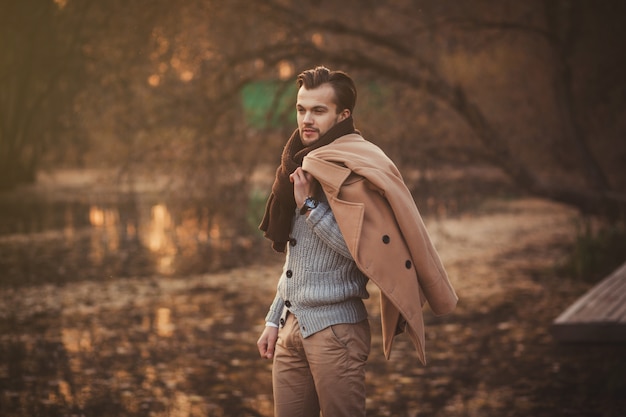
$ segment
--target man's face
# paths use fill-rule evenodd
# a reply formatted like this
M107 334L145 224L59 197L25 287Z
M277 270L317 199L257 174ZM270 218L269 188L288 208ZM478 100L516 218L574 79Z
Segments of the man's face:
M331 128L339 122L347 118L350 114L349 110L345 109L337 114L337 107L334 101L335 95L334 91L330 84L326 83L314 89L305 89L304 86L299 89L297 96L297 121L301 140L304 146L309 146L314 143Z

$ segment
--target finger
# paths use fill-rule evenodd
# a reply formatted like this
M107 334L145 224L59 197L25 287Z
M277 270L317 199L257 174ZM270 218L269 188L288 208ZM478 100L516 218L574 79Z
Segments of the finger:
M259 352L261 357L265 357L267 350L267 345L264 341L260 340L257 343L258 350Z
M265 358L269 359L273 358L278 337L278 329L270 329L265 340L266 341Z
M298 167L293 173L289 175L290 182L294 183L295 181L300 179L301 168Z
M269 343L266 350L265 357L268 359L272 359L275 349L275 341Z

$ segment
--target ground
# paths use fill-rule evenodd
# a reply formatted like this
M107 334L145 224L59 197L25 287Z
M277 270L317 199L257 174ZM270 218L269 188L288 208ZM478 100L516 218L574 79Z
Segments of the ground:
M255 344L263 325L263 317L272 298L281 266L279 257L268 257L264 263L217 273L187 276L117 279L3 289L0 298L0 416L272 416L270 363L259 358ZM576 213L562 206L537 199L488 200L475 209L455 217L427 220L427 225L460 298L456 312L440 318L426 312L426 336L427 366L420 364L407 336L398 336L390 360L384 359L381 344L377 288L370 286L371 298L367 301L373 333L372 351L368 366L368 416L534 416L618 417L626 415L626 357L624 345L565 345L557 343L550 334L550 323L593 284L566 276L555 267L564 259L575 232Z

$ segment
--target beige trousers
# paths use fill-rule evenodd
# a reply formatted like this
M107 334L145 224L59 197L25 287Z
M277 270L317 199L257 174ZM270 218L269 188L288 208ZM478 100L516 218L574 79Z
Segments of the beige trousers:
M321 410L323 417L352 417L365 416L365 365L369 354L371 337L368 319L356 324L342 324L334 325L306 338L302 338L297 320L293 314L288 314L285 324L279 331L273 366L273 385L275 408L275 417L318 417Z

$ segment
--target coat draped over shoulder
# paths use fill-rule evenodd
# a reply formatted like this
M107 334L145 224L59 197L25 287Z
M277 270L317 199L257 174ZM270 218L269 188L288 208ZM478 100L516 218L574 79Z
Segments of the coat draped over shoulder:
M455 307L458 299L426 228L413 198L396 166L380 148L356 134L349 134L311 152L304 158L303 169L313 175L319 182L328 200L347 245L358 267L381 291L380 301L384 355L389 360L393 339L399 332L406 331L414 344L421 362L426 364L423 307L426 301L436 315L449 314Z

